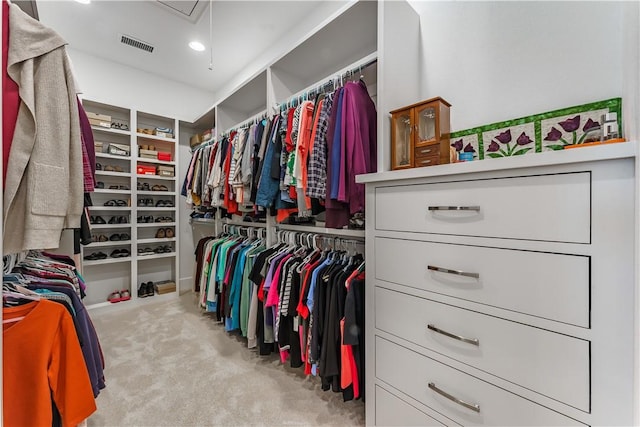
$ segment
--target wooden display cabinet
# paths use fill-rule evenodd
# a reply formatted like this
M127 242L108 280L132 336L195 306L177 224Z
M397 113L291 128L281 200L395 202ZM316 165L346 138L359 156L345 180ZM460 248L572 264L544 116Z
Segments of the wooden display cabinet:
M394 170L443 164L449 163L450 153L449 145L450 141L450 104L439 96L391 112L391 169Z

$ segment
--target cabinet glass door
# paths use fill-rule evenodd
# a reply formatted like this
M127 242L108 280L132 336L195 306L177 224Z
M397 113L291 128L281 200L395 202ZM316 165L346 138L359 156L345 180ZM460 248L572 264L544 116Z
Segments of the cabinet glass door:
M393 145L394 163L392 166L393 169L400 168L411 167L413 162L413 153L411 141L412 139L412 127L411 112L407 111L398 114L394 116L394 132Z
M435 141L437 132L436 125L436 108L432 105L428 105L418 109L416 114L417 118L417 123L418 137L415 145L421 145L426 143Z

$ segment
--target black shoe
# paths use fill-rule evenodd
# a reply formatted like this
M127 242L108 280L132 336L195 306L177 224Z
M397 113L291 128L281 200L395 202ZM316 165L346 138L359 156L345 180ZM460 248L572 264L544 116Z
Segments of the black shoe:
M121 257L121 250L119 249L115 249L117 250L112 251L110 255L113 258L117 258Z
M154 296L155 292L155 290L154 285L152 281L149 281L146 285L146 296Z
M121 239L119 234L114 234L109 237L110 242L111 241L120 241Z
M123 233L118 237L120 237L120 241L129 241L130 239L130 235L126 234L127 233Z
M97 182L95 188L98 189L104 189L105 187L105 186L104 182Z
M117 217L117 223L120 224L127 224L128 222L128 218L125 216L121 216Z
M96 216L93 221L92 223L95 224L106 224L106 221L100 216Z
M117 222L117 217L111 217L109 221L107 222L110 224L116 224Z
M143 282L139 287L137 293L137 294L139 298L143 298L147 297L147 283Z
M95 252L83 258L86 259L84 260L91 261L105 259L107 258L107 255L105 253L101 252Z

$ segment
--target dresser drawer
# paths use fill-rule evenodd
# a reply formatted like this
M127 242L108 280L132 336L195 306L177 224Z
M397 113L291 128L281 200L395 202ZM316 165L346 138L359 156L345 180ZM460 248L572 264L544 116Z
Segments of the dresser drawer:
M580 243L590 243L591 212L591 174L587 172L573 173L427 184L380 187L376 188L375 208L375 228L381 230L520 239Z
M404 240L376 237L375 242L375 274L378 279L539 317L588 328L590 324L590 258L585 256L569 255L481 247L475 246ZM478 278L432 270L440 268L478 275Z
M401 293L376 287L375 298L376 328L444 355L587 412L590 410L590 375L589 342L560 334ZM460 341L446 333L478 342Z
M443 424L397 397L393 394L378 386L375 387L375 425L380 426L443 426Z
M533 425L540 426L569 426L584 425L577 421L497 387L384 339L376 336L376 377L447 417L462 425L509 426ZM478 405L477 411L451 400L439 393L447 393L450 397L461 400L471 406Z

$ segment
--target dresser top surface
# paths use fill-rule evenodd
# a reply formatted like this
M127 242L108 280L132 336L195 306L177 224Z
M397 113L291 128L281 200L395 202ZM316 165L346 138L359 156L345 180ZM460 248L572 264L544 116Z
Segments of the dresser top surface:
M538 153L531 155L518 156L512 157L441 165L360 175L355 178L357 183L374 183L410 179L442 176L514 169L567 164L638 157L639 149L637 140L632 142L606 144L597 146L584 147L568 150Z

